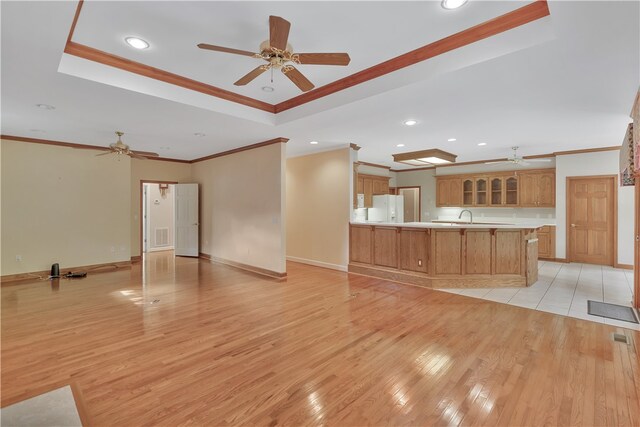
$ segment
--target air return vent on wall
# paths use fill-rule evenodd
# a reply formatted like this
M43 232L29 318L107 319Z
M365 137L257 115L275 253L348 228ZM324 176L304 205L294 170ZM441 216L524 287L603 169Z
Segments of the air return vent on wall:
M161 246L167 246L168 244L168 236L169 232L168 228L156 228L155 231L155 245L156 247Z

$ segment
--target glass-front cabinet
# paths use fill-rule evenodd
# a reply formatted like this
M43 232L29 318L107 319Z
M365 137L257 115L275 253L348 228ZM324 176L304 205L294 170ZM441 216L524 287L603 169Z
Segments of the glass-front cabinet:
M505 179L505 193L504 204L508 206L516 206L519 204L518 195L518 180L517 176L512 176Z
M499 206L503 205L503 190L504 184L503 178L499 177L495 177L490 179L491 194L490 198L490 202L491 206Z
M466 179L464 180L463 181L463 206L473 206L474 204L473 193L473 187L474 181L471 179Z
M486 206L488 201L488 186L486 178L476 178L475 181L475 206Z

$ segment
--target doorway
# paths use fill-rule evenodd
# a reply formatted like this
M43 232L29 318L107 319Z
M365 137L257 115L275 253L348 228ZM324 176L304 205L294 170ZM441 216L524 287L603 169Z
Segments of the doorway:
M142 189L141 199L142 209L142 228L141 249L143 253L147 253L163 251L173 251L175 238L175 187L173 183L161 182L142 182Z
M413 187L398 187L397 189L398 195L402 195L404 200L404 222L419 222L421 217L421 196L420 192L421 190L419 186Z
M567 177L567 257L569 262L577 262L593 264L614 266L616 257L617 215L617 191L615 174L604 176L574 177Z

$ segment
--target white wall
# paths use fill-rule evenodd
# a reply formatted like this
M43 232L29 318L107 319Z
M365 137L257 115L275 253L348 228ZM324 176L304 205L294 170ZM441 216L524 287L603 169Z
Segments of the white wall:
M200 184L200 251L219 259L280 273L286 272L285 193L286 178L285 163L285 143L273 144L195 163L192 166L192 180Z
M556 200L557 218L556 241L556 257L561 258L566 258L566 178L576 176L611 175L619 173L619 150L560 156L556 157ZM633 264L634 232L634 187L621 187L617 186L618 196L618 264ZM620 183L617 178L616 184Z

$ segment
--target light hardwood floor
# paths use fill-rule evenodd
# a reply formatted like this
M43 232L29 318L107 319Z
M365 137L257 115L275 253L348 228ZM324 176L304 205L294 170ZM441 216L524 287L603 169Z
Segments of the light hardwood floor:
M146 267L91 275L83 280L62 280L57 290L44 281L2 287L2 407L70 382L82 391L88 416L95 425L341 425L640 425L640 369L638 357L639 332L458 295L292 263L288 264L288 281L279 282L197 259L173 259L160 253L145 262ZM612 342L611 334L616 330L630 338L631 345Z

